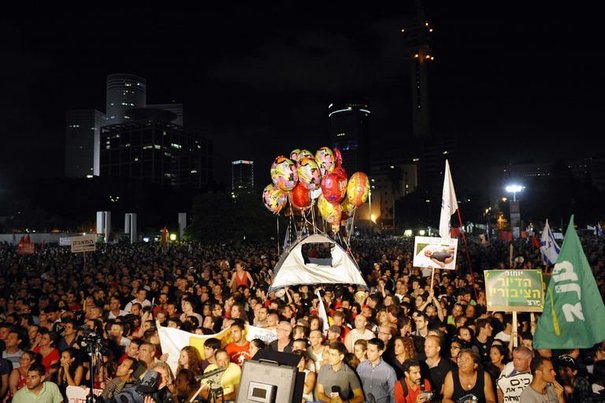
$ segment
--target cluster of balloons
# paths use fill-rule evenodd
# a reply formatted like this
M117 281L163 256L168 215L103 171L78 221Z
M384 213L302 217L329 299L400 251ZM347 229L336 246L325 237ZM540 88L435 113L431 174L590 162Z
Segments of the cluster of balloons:
M314 155L306 149L296 149L291 151L289 158L283 155L276 157L271 166L270 172L272 183L266 186L263 191L262 198L266 208L274 214L278 214L289 202L293 209L304 211L312 207L315 199L320 214L325 221L332 225L332 231L338 231L342 220L352 216L355 209L367 201L370 189L368 176L362 172L355 172L349 179L342 165L342 155L338 149L333 150L328 147L321 147Z

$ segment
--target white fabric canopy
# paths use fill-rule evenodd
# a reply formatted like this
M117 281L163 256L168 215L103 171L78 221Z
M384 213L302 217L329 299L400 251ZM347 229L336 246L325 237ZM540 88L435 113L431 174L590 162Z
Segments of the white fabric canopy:
M281 257L274 270L275 274L269 292L289 286L307 284L350 284L359 285L367 289L367 286L356 263L341 246L326 236L318 234L313 234L292 245ZM308 243L331 243L331 265L327 265L330 259L309 259L310 263L305 263L302 253L302 246Z

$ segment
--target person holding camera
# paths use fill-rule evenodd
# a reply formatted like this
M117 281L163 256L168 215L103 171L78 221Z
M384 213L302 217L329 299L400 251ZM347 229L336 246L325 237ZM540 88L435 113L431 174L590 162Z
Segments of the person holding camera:
M422 403L431 401L433 394L430 382L426 379L422 379L421 369L421 365L419 361L415 359L408 359L403 363L404 373L404 377L400 379L400 381L395 384L395 403Z

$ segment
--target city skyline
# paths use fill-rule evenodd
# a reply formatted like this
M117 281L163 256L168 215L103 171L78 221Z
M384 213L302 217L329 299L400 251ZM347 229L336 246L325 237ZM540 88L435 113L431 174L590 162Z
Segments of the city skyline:
M103 109L106 76L115 72L142 75L149 83L150 103L173 102L183 103L188 126L213 139L224 180L229 177L229 161L237 159L254 160L260 179L274 157L299 147L314 150L329 143L328 105L336 99L361 96L372 104L371 128L373 149L404 147L413 139L409 66L400 29L410 25L417 10L411 5L395 5L385 10L310 6L294 12L286 6L240 5L236 11L216 6L206 10L185 10L126 7L120 14L100 9L96 15L75 11L67 17L56 10L49 15L40 9L21 20L2 17L0 28L8 35L7 57L15 62L2 66L5 95L0 108L1 176L29 172L32 176L61 176L64 147L64 112L69 109ZM587 156L598 152L599 116L600 62L590 57L598 37L589 12L525 5L523 9L510 8L493 15L484 10L456 5L427 3L425 13L434 28L433 45L435 60L429 75L431 126L434 133L460 138L460 156L464 164L483 166L497 162ZM472 170L453 165L455 180L462 181ZM111 18L113 30L92 25L92 21Z

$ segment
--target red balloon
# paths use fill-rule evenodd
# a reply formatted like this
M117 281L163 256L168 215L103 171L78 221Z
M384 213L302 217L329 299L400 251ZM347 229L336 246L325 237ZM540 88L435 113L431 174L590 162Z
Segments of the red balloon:
M334 173L341 176L346 179L347 179L347 174L345 170L342 166L338 166L334 169L333 173Z
M306 208L311 205L311 199L310 192L302 183L298 183L291 192L291 196L290 200L293 207L301 210Z
M334 204L339 203L344 197L346 193L347 185L347 177L334 172L327 172L324 176L321 183L322 193L325 199L329 202Z
M342 156L341 152L338 148L334 148L333 151L336 168L341 167L342 163Z

